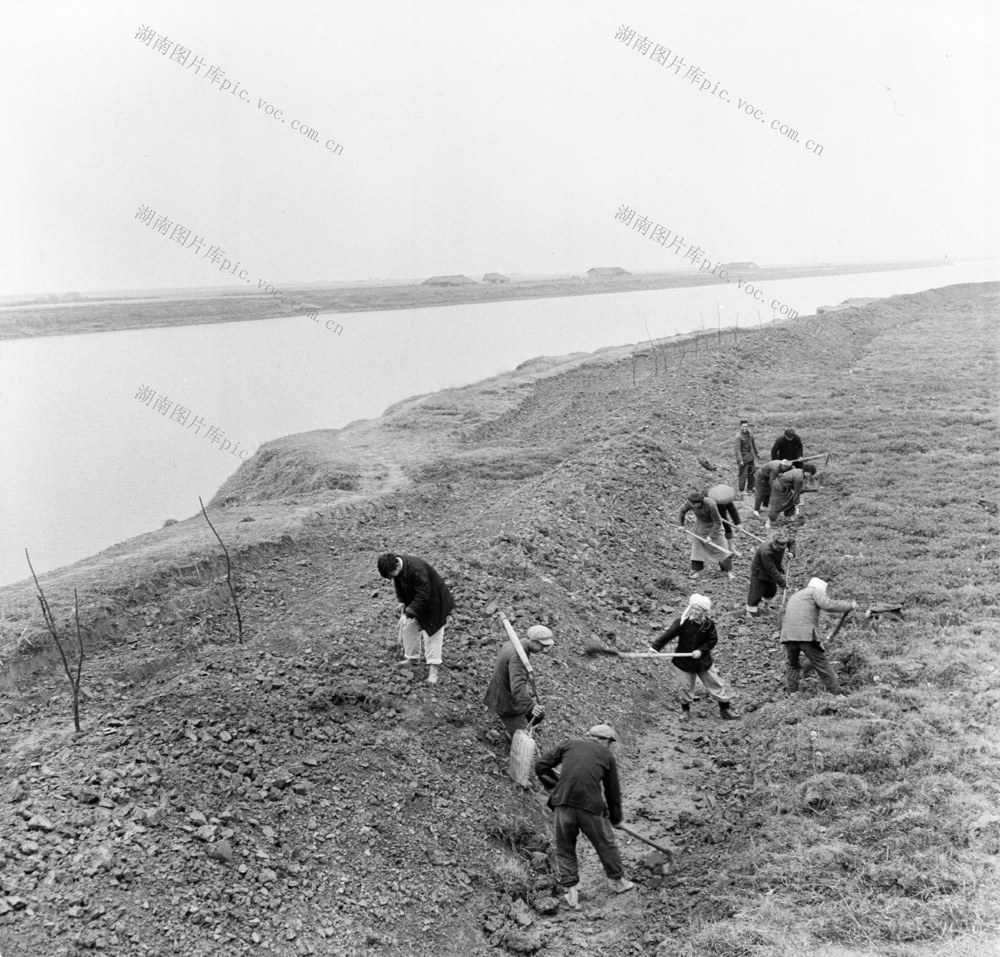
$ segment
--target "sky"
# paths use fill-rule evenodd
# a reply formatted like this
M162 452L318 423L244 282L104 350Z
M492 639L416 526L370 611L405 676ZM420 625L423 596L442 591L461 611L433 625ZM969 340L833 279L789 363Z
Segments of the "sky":
M579 274L598 264L653 271L735 260L768 264L1000 256L997 111L996 43L987 59L987 37L1000 35L1000 19L985 0L867 0L682 3L437 0L95 2L74 0L4 0L0 23L8 40L1 63L0 295L78 292L413 278L446 273Z

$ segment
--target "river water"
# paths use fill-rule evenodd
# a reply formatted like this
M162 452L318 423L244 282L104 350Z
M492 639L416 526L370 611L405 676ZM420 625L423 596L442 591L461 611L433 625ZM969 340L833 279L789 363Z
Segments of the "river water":
M533 356L562 354L645 340L647 325L654 338L716 325L754 325L772 319L769 305L775 298L808 316L819 306L861 296L886 296L953 284L1000 279L1000 263L990 261L928 269L761 282L765 304L757 304L735 284L338 315L342 336L305 317L6 341L0 342L0 586L26 577L25 546L38 572L68 564L127 538L197 513L199 494L207 501L247 455L269 439L309 430L341 427L356 419L376 417L399 399L473 382L510 369Z

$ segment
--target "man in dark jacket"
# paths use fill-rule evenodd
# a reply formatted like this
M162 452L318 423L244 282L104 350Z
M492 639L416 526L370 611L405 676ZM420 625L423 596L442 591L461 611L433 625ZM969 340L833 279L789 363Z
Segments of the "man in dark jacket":
M420 659L422 638L425 658L428 665L428 682L437 683L438 669L442 661L443 630L448 615L454 608L454 603L447 587L438 572L427 562L419 558L389 552L378 557L377 567L382 578L392 578L397 598L404 605L400 619L399 636L404 655L401 665L416 666Z
M528 728L529 721L536 724L540 723L544 716L544 708L533 694L528 671L511 642L507 642L498 657L491 682L487 690L484 703L499 716L509 739L513 739L514 731ZM527 631L527 639L523 646L525 653L529 656L536 653L547 653L555 643L551 630L544 626L534 625Z
M736 461L738 472L738 491L742 493L745 489L751 493L754 489L755 468L759 454L747 420L741 420L740 428L735 441Z
M767 602L775 596L778 587L785 588L787 583L783 567L783 562L786 552L791 556L794 542L786 531L779 531L771 541L761 544L756 550L751 563L749 588L746 606L747 616L758 617L761 612L760 605L767 606Z
M687 607L679 617L674 619L663 634L652 642L650 650L659 652L674 638L678 638L677 653L684 654L690 653L693 657L675 658L672 663L676 671L675 675L682 694L682 721L690 720L690 707L695 698L694 692L696 679L700 680L706 691L719 705L721 717L725 720L732 720L738 717L731 709L730 700L724 682L714 667L711 651L717 643L718 637L714 622L708 617L711 607L711 599L695 593L690 597Z
M552 789L548 801L555 814L556 860L559 885L567 889L565 898L572 909L579 906L578 887L579 877L576 847L578 835L582 831L592 844L615 891L621 893L632 889L635 885L624 877L624 870L611 825L618 826L623 820L617 763L611 749L617 735L611 726L603 724L590 728L587 738L567 740L535 762L535 772L545 787ZM555 770L560 764L562 768L560 775Z
M793 465L803 457L803 442L794 429L789 428L784 430L783 435L778 437L771 450L771 460L782 459L791 461Z
M829 612L844 612L857 608L857 601L835 601L826 596L827 583L819 578L812 578L806 587L794 593L789 599L782 624L780 637L786 651L786 687L789 692L798 692L800 676L814 668L827 690L836 695L842 694L837 676L826 657L818 626L821 610ZM800 654L804 654L807 660L806 667L800 667Z

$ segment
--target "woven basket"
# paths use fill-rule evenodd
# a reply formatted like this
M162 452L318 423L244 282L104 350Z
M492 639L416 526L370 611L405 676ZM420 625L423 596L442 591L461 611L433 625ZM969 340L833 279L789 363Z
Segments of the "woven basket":
M536 752L536 745L533 737L529 731L518 729L513 736L509 759L509 774L512 780L521 787L529 788Z

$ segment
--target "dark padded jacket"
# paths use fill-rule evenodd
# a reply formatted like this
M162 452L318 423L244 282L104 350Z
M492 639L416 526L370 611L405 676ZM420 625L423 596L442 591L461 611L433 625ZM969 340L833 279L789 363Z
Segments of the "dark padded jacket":
M787 546L771 541L760 545L755 552L751 563L750 574L751 579L777 583L781 587L786 586L786 580L782 570L782 564Z
M544 785L555 786L548 799L548 807L567 806L583 809L597 815L608 816L612 824L618 825L622 820L621 793L616 759L607 746L593 738L569 740L543 755L535 764L535 772ZM554 772L560 764L562 768L558 778Z
M427 562L422 559L407 555L399 555L403 563L401 571L392 579L398 600L405 605L405 613L416 619L421 629L430 637L443 627L448 615L455 607L451 594L438 572Z
M673 660L672 664L680 670L690 673L699 673L709 670L714 663L710 653L717 643L718 637L714 623L707 617L700 622L696 622L689 618L682 624L678 615L671 623L663 634L653 641L651 647L660 652L668 642L674 638L678 638L677 653L689 653L697 650L701 652L701 658L678 658Z
M802 458L803 452L803 444L801 439L797 434L792 437L788 438L782 435L777 439L772 448L771 455L772 460L779 459L784 459L794 461Z
M486 693L484 703L501 717L510 717L521 714L526 715L532 708L535 702L531 692L528 671L512 644L508 642L499 654L492 679Z

